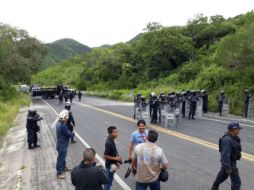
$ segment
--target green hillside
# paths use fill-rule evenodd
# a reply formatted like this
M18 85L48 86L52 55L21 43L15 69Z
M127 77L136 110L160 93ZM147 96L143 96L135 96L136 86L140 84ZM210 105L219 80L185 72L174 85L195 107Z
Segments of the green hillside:
M233 18L226 19L219 15L212 16L209 18L201 14L191 20L184 26L180 26L164 27L157 23L149 23L144 33L140 34L129 43L122 43L116 44L108 48L96 48L88 53L66 61L67 65L72 66L79 67L79 72L71 84L75 84L79 88L86 88L90 90L104 91L117 90L117 97L121 97L122 89L131 89L135 88L136 92L141 91L146 95L153 90L158 93L161 91L167 92L171 90L175 90L180 91L188 89L205 89L209 92L210 96L209 104L210 110L215 111L217 106L216 100L220 90L224 89L230 100L231 113L238 114L242 114L242 102L243 90L248 87L254 94L254 32L254 12L250 12ZM34 82L45 80L52 76L47 74L55 68L53 66L34 77ZM63 80L69 81L68 76L62 76ZM67 70L66 65L61 70Z
M48 54L45 58L42 67L44 69L51 65L53 65L58 62L62 60L65 60L77 55L89 52L91 51L91 48L76 41L72 39L64 38L66 39L62 39L46 44L46 45L48 49Z

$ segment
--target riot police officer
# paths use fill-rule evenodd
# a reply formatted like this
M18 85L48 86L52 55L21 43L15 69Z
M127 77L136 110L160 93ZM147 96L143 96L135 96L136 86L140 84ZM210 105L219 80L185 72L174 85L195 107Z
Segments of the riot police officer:
M36 143L38 142L37 131L38 133L40 129L37 123L39 121L43 119L38 115L36 110L32 108L31 107L28 111L26 127L27 131L27 135L28 149L32 149L37 147L41 147Z
M249 103L251 96L249 93L249 90L245 90L244 101L244 115L247 119L248 113Z
M157 117L159 106L159 102L156 95L154 94L152 98L151 107L152 112L152 116L151 123L157 123Z
M70 95L68 91L66 92L65 92L64 96L65 102L68 102L69 96Z
M66 102L65 105L65 109L68 110L69 114L69 118L67 122L67 126L69 129L72 134L75 126L75 122L72 112L70 111L71 107L71 103L70 102ZM71 138L71 143L76 143L78 142L74 140L74 134Z
M202 90L201 92L201 96L203 100L203 113L207 113L208 111L208 94L206 90Z
M140 113L141 109L140 111L141 102L141 98L142 94L141 93L137 93L136 97L134 97L134 119L136 119L138 112L137 114L138 110Z
M195 91L194 90L191 94L190 99L189 97L190 105L189 117L187 118L195 120L194 119L196 118L194 118L197 106L197 101L199 101L199 99L197 95L197 92Z
M239 137L238 136L240 132L241 127L240 127L239 123L237 123L233 122L228 125L228 130L224 135L219 141L219 150L221 154L221 163L222 167L215 180L212 187L212 190L217 190L219 189L219 185L223 182L230 176L231 180L231 189L234 190L239 190L241 185L241 181L238 170L236 161L237 162L241 157L241 141Z
M181 97L182 105L182 117L185 118L186 102L186 98L187 94L186 92L182 92L182 99Z
M150 118L152 118L152 107L151 106L153 101L153 97L155 94L153 91L151 94L150 92L149 101L149 108L150 114Z
M61 91L58 96L59 101L59 105L63 103L63 91Z
M80 102L81 100L82 94L80 90L78 93L78 98Z
M218 100L218 110L221 117L222 115L223 105L226 100L225 94L224 90L223 92L222 90Z

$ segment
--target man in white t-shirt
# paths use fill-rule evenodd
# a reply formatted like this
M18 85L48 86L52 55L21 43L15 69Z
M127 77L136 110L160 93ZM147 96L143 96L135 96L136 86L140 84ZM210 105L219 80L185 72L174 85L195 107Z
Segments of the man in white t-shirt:
M131 160L132 159L132 155L134 147L135 146L141 143L143 143L147 140L148 130L146 130L146 122L143 120L139 120L137 123L138 130L137 130L132 133L129 145L128 160Z
M156 142L158 138L158 134L156 131L150 130L148 133L147 139L148 141L144 143L137 145L135 148L132 159L132 169L137 171L136 176L136 190L145 190L149 187L152 190L160 190L160 185L159 176L162 169L167 171L168 163L168 162L164 153L162 149L156 144L154 143Z

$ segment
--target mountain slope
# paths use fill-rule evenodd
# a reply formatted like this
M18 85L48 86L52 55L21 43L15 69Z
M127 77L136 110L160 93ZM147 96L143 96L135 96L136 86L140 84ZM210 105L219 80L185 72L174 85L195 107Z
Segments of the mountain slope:
M92 51L91 50L91 48L87 46L82 44L79 42L72 39L66 38L65 38L46 44L46 45L48 49L48 54L45 58L43 62L42 69L44 69L48 67L49 66L53 65L61 60L66 60L73 56L78 55Z

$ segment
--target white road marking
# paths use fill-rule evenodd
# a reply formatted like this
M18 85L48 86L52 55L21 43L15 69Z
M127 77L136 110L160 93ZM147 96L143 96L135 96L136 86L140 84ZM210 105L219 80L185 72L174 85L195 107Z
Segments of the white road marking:
M58 116L52 124L51 126L52 130L56 125L59 119Z
M199 119L206 120L214 121L228 124L230 122L228 121L227 121L215 119L202 117L203 118L199 118ZM239 122L240 125L243 126L254 128L254 126L252 125L244 124ZM231 121L235 121L233 118Z
M122 180L118 174L116 174L115 173L114 178L121 187L125 190L131 190L131 188ZM80 141L86 148L90 148L91 146L78 134L75 130L75 134L76 136ZM101 158L97 153L96 155L96 159L103 165L105 165L105 163L103 159L104 158ZM46 101L42 99L42 101L46 103L57 116L58 116L58 114L56 110Z

